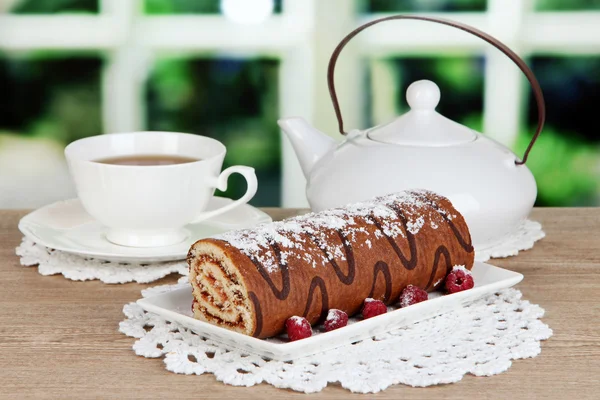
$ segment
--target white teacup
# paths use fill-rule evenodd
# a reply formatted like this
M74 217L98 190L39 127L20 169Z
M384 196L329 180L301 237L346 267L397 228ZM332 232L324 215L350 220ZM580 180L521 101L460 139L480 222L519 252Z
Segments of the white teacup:
M257 179L253 168L244 166L233 166L220 173L226 152L225 146L215 139L191 134L164 132L134 132L100 135L75 141L66 147L65 154L81 203L88 213L108 228L107 239L115 244L134 247L150 247L171 245L185 240L187 235L183 227L187 224L196 223L223 213L248 202L255 195L257 188ZM171 155L194 158L200 161L169 165L134 166L99 163L94 161L115 157L137 155ZM221 208L209 211L205 210L215 188L226 191L228 178L233 172L243 175L247 182L247 191L241 198Z

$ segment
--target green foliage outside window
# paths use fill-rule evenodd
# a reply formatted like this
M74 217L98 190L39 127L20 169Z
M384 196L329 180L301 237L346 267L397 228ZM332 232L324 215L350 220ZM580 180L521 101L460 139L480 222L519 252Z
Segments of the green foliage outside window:
M589 145L575 135L556 130L548 125L543 131L530 154L526 165L534 174L538 188L536 206L588 206L597 205L598 201L597 197L600 190L600 155L597 147ZM522 155L530 142L534 131L533 126L528 129L524 127L520 130L515 144L511 146L517 155ZM473 115L464 119L462 123L479 132L483 132L483 125L481 115Z
M600 9L600 0L536 0L535 9L541 11L569 11L592 10L596 10Z
M484 11L486 8L486 0L365 0L365 11L370 12L430 12L453 11Z
M48 138L64 145L81 138L95 135L102 132L101 113L100 75L103 62L101 58L83 56L73 57L63 53L54 53L36 52L26 56L12 57L0 57L0 86L4 95L0 101L0 131L10 131L31 137Z
M148 129L190 132L214 137L224 142L228 149L225 165L243 164L255 167L261 183L259 193L252 203L263 206L279 204L281 169L280 135L277 125L279 64L277 60L262 58L233 59L216 56L208 59L186 58L159 58L155 61L145 90ZM545 92L548 109L547 125L527 163L536 177L539 192L537 205L557 206L590 205L600 204L600 138L597 134L596 118L600 89L600 56L558 57L534 57L529 60ZM104 63L102 54L61 52L0 55L0 85L3 95L0 101L0 146L6 146L20 136L48 140L63 146L74 140L103 132L101 113L101 73ZM470 56L407 58L390 60L398 74L397 105L400 110L406 110L404 95L407 86L414 80L429 79L436 81L442 90L441 113L481 132L484 83L483 77L484 59ZM364 10L372 12L425 11L484 11L486 4L485 0L428 0L424 1L364 0ZM16 3L11 12L23 14L98 13L99 7L97 0L25 0ZM145 12L149 14L217 13L218 0L144 0ZM600 0L537 0L537 10L581 10L600 9ZM523 127L513 146L517 154L522 154L534 130ZM226 196L238 197L245 188L234 176ZM523 125L531 128L536 118L534 105L528 103Z
M11 10L12 13L21 14L43 14L66 13L99 13L99 0L22 0L20 1L16 1L15 4Z
M468 12L485 11L487 7L487 0L363 0L365 12ZM600 0L533 0L535 9L541 11L567 11L596 10L600 9ZM507 2L517 1L515 0L503 0Z
M144 13L149 14L216 14L220 13L220 0L148 0L144 0ZM274 13L281 13L282 0L275 0L274 9Z
M227 148L225 167L236 164L248 165L255 168L260 182L259 191L252 203L264 206L274 206L279 204L279 191L281 175L281 157L279 128L276 123L278 116L278 61L266 59L241 60L237 59L198 59L172 58L157 60L150 77L147 92L147 125L149 129L196 133L216 138L224 143ZM245 191L242 178L234 175L225 196L238 197Z

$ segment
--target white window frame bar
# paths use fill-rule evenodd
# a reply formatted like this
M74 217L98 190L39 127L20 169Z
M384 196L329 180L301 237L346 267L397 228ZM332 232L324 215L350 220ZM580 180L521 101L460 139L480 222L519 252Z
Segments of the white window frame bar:
M272 56L280 58L280 115L301 115L332 136L339 137L326 86L325 72L330 52L347 31L364 22L388 14L372 14L365 17L356 16L356 0L284 0L283 14L274 16L262 24L250 26L235 24L222 16L194 15L152 16L141 15L141 0L100 0L100 15L60 15L52 16L0 15L0 50L10 54L35 50L93 50L107 55L102 79L103 115L104 131L109 132L143 130L145 118L143 89L154 56L173 51L208 57L215 52ZM344 51L336 71L336 80L347 127L363 127L362 99L364 99L361 58L367 58L376 71L386 71L385 65L377 60L394 55L426 54L440 56L459 52L486 56L484 107L484 132L509 146L517 138L523 94L523 80L518 69L504 56L479 39L457 30L431 24L422 29L415 26L426 22L404 21L400 23L386 23L364 32ZM488 0L487 11L468 13L436 13L431 15L457 20L491 33L525 58L533 54L600 55L600 12L532 12L532 0ZM282 205L286 207L305 206L304 179L288 140L282 139ZM388 85L396 85L394 74L388 69L378 80L374 93ZM386 115L394 109L393 105L383 104ZM387 93L382 102L395 100Z

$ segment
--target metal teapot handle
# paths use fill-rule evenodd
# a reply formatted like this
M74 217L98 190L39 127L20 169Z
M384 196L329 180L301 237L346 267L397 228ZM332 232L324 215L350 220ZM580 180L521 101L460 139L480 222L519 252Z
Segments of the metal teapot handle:
M457 28L472 34L486 41L494 46L510 58L521 70L525 75L531 85L537 105L538 117L538 125L533 137L526 150L522 160L516 160L514 164L523 165L526 161L531 150L542 130L545 122L546 109L542 90L533 72L520 57L504 44L488 34L481 31L473 27L454 21L430 17L406 15L395 15L374 20L359 27L347 35L337 46L331 56L328 67L327 76L327 80L330 94L338 122L339 130L341 134L345 135L343 120L335 88L334 79L334 71L337 60L341 52L348 42L359 33L369 27L378 23L391 20L406 19L429 21Z

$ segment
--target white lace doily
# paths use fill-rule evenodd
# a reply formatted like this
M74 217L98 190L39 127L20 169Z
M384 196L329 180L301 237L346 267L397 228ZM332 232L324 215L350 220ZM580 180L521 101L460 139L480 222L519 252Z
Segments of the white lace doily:
M350 391L361 393L375 393L397 383L421 387L460 381L468 373L478 376L491 376L505 371L512 365L512 360L535 357L541 350L540 341L552 336L552 330L539 319L545 314L542 308L521 298L521 292L514 289L506 289L495 295L489 296L458 310L370 339L291 362L270 361L257 356L226 348L216 342L202 338L177 323L170 323L156 315L147 313L135 303L125 305L123 311L127 318L120 323L120 332L137 339L132 347L137 355L149 358L164 358L165 368L175 373L200 375L211 372L219 381L236 386L253 386L264 382L279 388L286 388L307 393L318 392L331 383L337 382ZM179 284L161 286L141 292L144 297L189 285L186 277L182 277Z
M166 262L153 264L126 263L111 262L88 258L60 251L49 249L44 246L36 244L28 238L23 238L21 245L17 247L16 252L23 266L38 266L38 272L43 275L50 275L61 274L66 278L77 281L94 280L100 280L105 283L113 284L130 282L147 283L155 281L173 273L188 275L188 267L185 261Z
M517 255L521 251L531 249L537 241L545 237L545 233L542 229L541 224L535 221L529 220L525 220L516 231L506 238L501 243L489 248L482 250L476 250L475 261L485 262L491 258L503 258Z
M106 283L125 283L129 282L148 283L162 278L172 273L183 275L188 275L188 268L185 261L158 263L147 265L136 263L127 264L97 260L59 251L52 250L37 244L25 237L21 244L16 250L17 255L21 258L21 265L30 266L38 265L39 273L43 275L61 274L68 279L81 281L98 279ZM526 220L516 232L499 245L482 251L476 251L476 260L484 262L492 258L499 258L517 255L519 251L526 250L532 248L534 243L545 236L541 226L538 222Z

